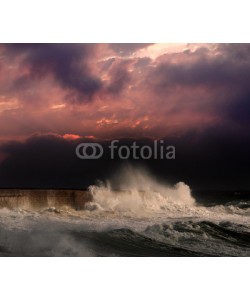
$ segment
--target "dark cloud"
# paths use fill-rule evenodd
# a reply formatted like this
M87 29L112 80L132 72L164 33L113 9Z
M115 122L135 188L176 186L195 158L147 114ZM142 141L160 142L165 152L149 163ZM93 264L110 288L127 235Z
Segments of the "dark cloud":
M194 112L204 112L209 111L222 122L226 123L235 122L234 126L244 126L249 123L250 117L250 90L249 86L250 70L250 44L223 44L218 46L215 51L216 55L205 48L200 48L194 52L188 51L171 55L163 55L159 61L155 68L151 68L146 76L145 81L154 93L166 98L176 96L182 99L182 102L175 105L172 110L173 114L186 108L187 104ZM202 93L196 91L202 91Z
M125 56L148 45L138 44L114 44L110 46L118 55L112 58L114 52L109 50L96 64L98 68L93 72L91 62L95 56L96 46L73 44L68 45L56 44L5 45L7 58L17 60L21 67L26 68L31 72L25 75L19 70L10 69L10 74L18 75L17 80L3 75L7 68L2 60L3 66L0 75L7 81L14 82L12 97L3 97L1 117L2 138L10 135L27 136L34 132L59 132L62 136L66 133L92 135L113 138L117 136L137 136L138 143L152 145L152 140L143 140L139 137L152 136L162 137L168 134L167 143L176 145L176 161L149 160L145 161L131 161L132 164L144 164L154 173L170 182L184 181L194 188L247 188L250 180L249 170L250 134L249 126L250 116L250 45L242 44L225 44L215 46L211 49L203 46L193 51L189 50L175 53L166 53L155 59L133 57L129 59ZM79 160L75 155L75 146L78 141L69 141L55 135L33 137L24 142L15 142L5 143L0 150L8 157L0 164L0 186L5 187L43 187L82 188L94 183L96 179L106 179L123 161L116 160L112 161L105 156L99 160ZM41 105L41 113L30 108L26 112L20 104L22 97L28 100L34 98L34 94L23 94L26 86L30 87L36 82L50 75L57 82L56 86L64 88L55 91L56 98ZM88 103L86 111L80 110L77 105L68 107L68 102L64 108L62 98L66 89L68 101L88 101L98 96L99 102ZM33 86L36 91L34 102L43 102L47 84L43 86ZM126 145L132 144L130 139L121 141ZM15 98L14 92L17 88L21 91ZM102 142L106 149L108 142Z
M8 157L0 166L0 187L21 187L62 188L83 188L95 182L98 178L103 179L115 165L112 167L108 165L111 163L104 158L97 163L93 160L81 160L77 158L75 153L76 141L71 141L52 135L40 136L30 138L25 143L17 142L11 142L7 143L1 147L0 151L6 153Z
M30 89L36 80L40 80L51 75L63 89L67 91L66 100L77 102L88 101L93 99L98 93L104 95L107 93L116 95L124 89L130 81L130 75L127 69L131 60L125 59L126 60L112 58L101 63L95 57L98 46L97 44L9 44L4 45L5 55L9 59L19 58L19 65L28 68L30 72L18 76L13 82L10 90L14 91L18 90L23 92L27 89ZM120 48L123 54L129 54L138 49L145 47L150 44L111 44L111 48L113 48L120 53ZM93 66L93 61L100 66L102 71L109 71L110 82L106 83L101 79L101 74L92 70Z
M113 94L117 94L121 92L124 88L125 89L131 80L131 76L128 70L131 60L123 60L116 63L114 61L114 63L109 73L110 77L111 77L111 81L108 86L107 89L108 92Z
M148 66L152 60L148 57L145 57L137 59L136 64L135 62L135 67L138 68L142 68Z
M233 97L228 96L228 104L219 106L216 110L220 110L221 115L227 120L232 120L230 121L234 122L234 126L239 126L243 127L243 130L248 131L249 126L250 122L250 88L246 88L245 91L243 88L242 92Z
M39 136L31 138L24 143L14 142L5 144L0 150L8 154L8 158L0 164L0 187L70 188L84 188L95 183L97 179L103 180L107 179L125 163L129 163L135 166L145 166L159 179L172 183L183 181L190 185L192 189L231 189L243 189L248 187L250 179L249 168L250 136L243 133L239 135L237 131L226 132L224 127L216 127L202 132L191 131L180 137L169 137L165 139L165 145L174 145L176 149L176 160L170 160L153 159L147 160L120 160L116 155L114 160L110 160L109 147L110 141L98 141L104 146L104 156L97 160L81 160L75 156L75 146L83 140L70 141L54 136ZM149 139L138 139L136 145L148 145L153 147L153 141ZM131 146L134 140L124 139L119 141L119 145Z
M91 70L88 61L94 51L95 46L91 44L12 44L7 46L7 51L10 51L14 55L24 55L23 63L30 67L31 74L22 76L15 82L15 86L22 86L26 83L38 78L46 76L50 74L53 75L60 85L64 88L73 92L77 92L79 96L78 99L81 100L91 99L92 96L102 88L102 83L100 79L91 74Z
M244 62L248 61L249 63L250 49L250 44L248 43L243 43L245 44L239 43L229 43L231 44L221 43L223 44L218 44L217 46L219 53L223 53L226 56L231 58L233 62L234 61L239 61Z
M250 47L249 50L248 60L232 60L232 55L228 56L224 53L217 56L210 57L206 51L206 55L198 53L186 53L187 59L178 63L168 62L161 62L150 75L154 79L155 88L159 87L160 88L168 87L174 85L183 85L192 87L195 86L204 86L208 88L225 87L231 88L232 84L235 88L244 87L249 84L250 66ZM193 56L191 61L188 56Z

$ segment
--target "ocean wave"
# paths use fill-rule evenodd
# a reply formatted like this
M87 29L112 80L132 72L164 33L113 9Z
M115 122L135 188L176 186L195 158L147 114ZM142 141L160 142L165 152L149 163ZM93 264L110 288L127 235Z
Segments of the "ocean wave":
M250 256L250 227L227 222L221 223L216 223L209 221L182 220L165 223L157 223L146 226L142 231L128 226L124 227L100 229L94 229L84 224L71 224L63 222L48 221L42 220L44 222L34 223L26 228L10 228L0 226L0 252L1 256L172 256Z
M250 256L250 206L248 200L231 201L223 205L205 206L195 200L192 195L191 190L186 184L180 182L173 186L161 183L144 172L128 169L113 180L90 187L88 191L69 191L3 190L0 199L0 256L7 256Z

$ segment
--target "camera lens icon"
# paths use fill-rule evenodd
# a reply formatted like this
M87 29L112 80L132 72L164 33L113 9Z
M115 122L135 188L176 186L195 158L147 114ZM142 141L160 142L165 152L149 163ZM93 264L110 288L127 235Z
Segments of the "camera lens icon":
M103 146L98 143L80 143L76 148L76 154L78 158L83 159L99 159L103 154ZM88 149L88 154L87 152Z

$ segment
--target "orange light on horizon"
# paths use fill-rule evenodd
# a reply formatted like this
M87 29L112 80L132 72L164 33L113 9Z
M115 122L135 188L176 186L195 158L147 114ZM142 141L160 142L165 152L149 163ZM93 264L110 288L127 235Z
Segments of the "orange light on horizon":
M67 140L75 140L81 138L81 136L80 135L72 134L64 134L62 137Z

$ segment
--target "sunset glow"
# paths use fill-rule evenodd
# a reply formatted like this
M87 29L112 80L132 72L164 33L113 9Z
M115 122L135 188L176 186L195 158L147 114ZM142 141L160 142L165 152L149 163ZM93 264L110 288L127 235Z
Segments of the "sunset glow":
M106 138L123 136L138 137L161 137L183 133L198 127L200 130L217 124L230 123L234 122L221 112L228 109L239 90L239 79L239 73L245 69L246 61L242 64L241 59L229 51L228 46L224 45L188 44L94 44L44 45L0 45L0 125L1 129L0 140L15 138L17 136L28 137L35 133L45 134L53 132L62 135L71 134L77 136L88 136L92 135L98 138ZM226 69L230 82L226 82L220 75ZM241 46L238 51L244 52L247 46Z

